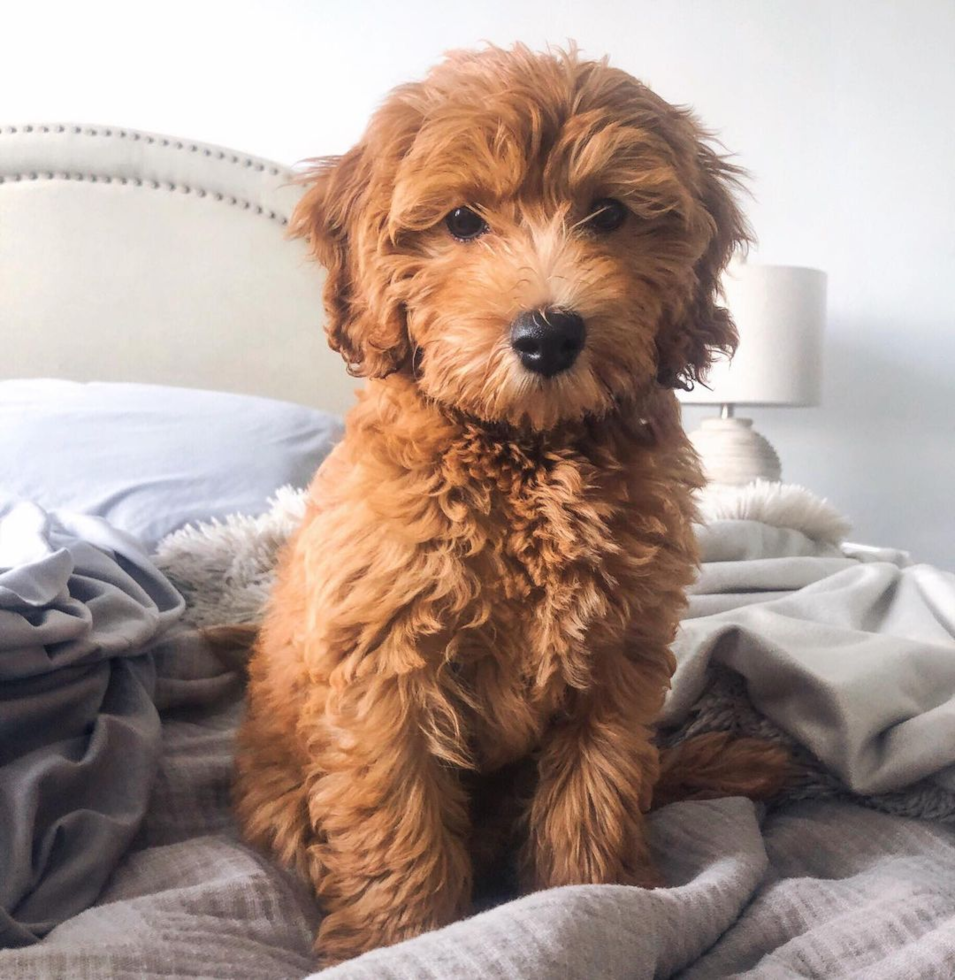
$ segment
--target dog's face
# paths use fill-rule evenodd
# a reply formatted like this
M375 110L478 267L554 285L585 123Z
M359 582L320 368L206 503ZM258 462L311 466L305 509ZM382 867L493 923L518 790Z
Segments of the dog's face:
M684 386L700 378L715 350L732 351L736 337L729 315L717 305L719 273L747 233L732 196L735 171L711 149L691 115L664 102L631 76L600 63L579 61L575 55L535 55L524 49L453 55L421 83L401 87L377 112L360 144L342 157L320 161L292 221L292 233L308 236L316 256L328 269L325 297L330 344L343 353L353 374L374 377L405 371L432 399L483 419L545 429L565 420L608 414L622 400L637 399L653 385Z

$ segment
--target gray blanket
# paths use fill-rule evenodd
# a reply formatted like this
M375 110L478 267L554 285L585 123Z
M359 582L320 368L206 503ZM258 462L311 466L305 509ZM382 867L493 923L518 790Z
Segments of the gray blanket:
M0 520L0 947L34 942L59 922L89 906L129 844L143 817L159 755L160 723L152 698L154 671L147 644L181 614L184 602L135 541L95 517L54 517L25 502Z
M955 830L943 823L908 819L829 799L794 802L763 815L747 801L737 799L671 805L651 817L653 845L670 887L651 892L622 887L565 888L517 899L456 925L327 971L328 978L595 978L686 977L950 978L955 975ZM714 667L742 676L767 725L782 728L861 793L906 792L913 779L944 789L951 777L955 588L953 577L885 553L847 552L802 530L752 520L714 522L703 533L707 559L678 647L680 663L667 720L683 728L713 718ZM315 968L309 947L318 915L306 887L237 840L227 804L232 738L241 705L241 684L186 631L175 631L153 647L163 746L153 797L138 837L92 907L61 924L39 945L0 952L0 976L14 980L55 977L190 977L257 978L303 977ZM215 534L208 528L195 538L212 555ZM195 587L204 557L195 551L189 574ZM224 538L239 556L233 528ZM220 553L211 565L223 575Z
M677 726L676 739L716 728L772 738L788 743L809 771L807 777L790 789L790 797L839 796L890 812L955 822L955 575L926 565L915 565L902 553L815 540L801 531L750 520L721 520L699 529L704 561L675 649L679 666L662 722Z
M955 974L955 833L941 825L884 815L846 804L807 802L789 806L763 820L749 801L734 799L673 805L651 817L654 848L671 887L652 892L623 887L575 887L530 895L429 935L324 972L328 980L631 980L677 976L697 980L737 976L776 980L783 977L948 980ZM41 945L0 953L0 974L5 980L221 978L225 980L301 979L315 970L309 944L318 920L314 904L303 885L237 841L227 808L232 731L240 709L241 686L185 634L165 642L156 659L165 748L154 795L141 835L94 906L54 930Z

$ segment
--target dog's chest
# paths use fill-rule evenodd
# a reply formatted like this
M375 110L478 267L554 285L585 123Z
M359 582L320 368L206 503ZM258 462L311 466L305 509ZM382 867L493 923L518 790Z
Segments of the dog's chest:
M491 494L491 512L485 528L489 541L475 562L483 569L485 585L500 610L516 615L528 634L535 635L543 624L557 617L585 628L594 611L587 612L595 591L602 591L607 565L616 550L610 523L615 509L601 499L589 466L571 457L526 474L512 486Z
M568 449L531 452L519 446L471 442L445 458L455 528L462 541L462 559L474 583L474 602L464 634L458 638L457 672L468 685L489 740L501 737L496 728L506 729L515 756L526 750L568 688L586 685L594 644L606 640L609 626L620 620L614 568L621 550L618 527L627 502L622 472L605 472L589 457Z

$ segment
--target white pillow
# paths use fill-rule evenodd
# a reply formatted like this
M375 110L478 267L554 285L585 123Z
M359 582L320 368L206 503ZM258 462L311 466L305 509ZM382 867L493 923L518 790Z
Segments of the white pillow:
M258 515L266 509L269 497L282 485L304 486L342 433L342 423L336 416L299 405L243 395L138 384L72 382L57 380L0 380L0 515L19 500L32 500L45 509L94 514L139 537L150 550L161 537L188 523L239 513Z

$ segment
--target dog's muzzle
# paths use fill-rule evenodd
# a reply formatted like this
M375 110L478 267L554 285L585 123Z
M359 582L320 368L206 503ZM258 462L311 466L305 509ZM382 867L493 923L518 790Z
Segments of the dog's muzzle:
M586 332L583 318L571 311L547 309L522 313L512 324L510 338L512 347L518 355L523 366L529 370L548 378L568 369L572 366L584 345Z

